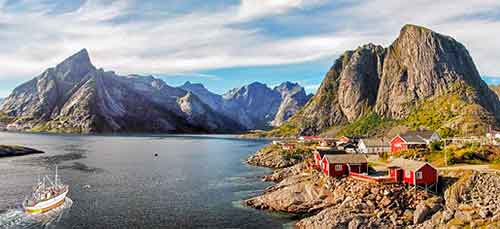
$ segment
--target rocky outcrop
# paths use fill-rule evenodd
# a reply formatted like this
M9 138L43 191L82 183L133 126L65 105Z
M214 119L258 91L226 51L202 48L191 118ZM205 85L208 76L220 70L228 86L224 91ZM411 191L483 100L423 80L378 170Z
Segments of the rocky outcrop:
M20 146L4 145L0 145L0 157L20 156L32 154L40 154L45 152L38 150L26 147Z
M287 152L281 149L279 145L269 144L261 149L256 153L248 158L246 162L251 165L266 167L271 168L285 168L296 164L302 161L312 155L308 154L300 154L300 158L285 157Z
M389 119L404 119L422 102L441 96L447 96L452 93L465 103L477 106L477 110L483 111L500 121L500 103L497 95L493 93L481 78L468 52L464 46L449 36L442 35L425 28L413 25L407 25L402 28L398 38L387 48L371 44L362 46L352 51L347 51L338 58L325 77L315 96L298 112L290 119L297 128L299 134L306 135L320 134L331 127L351 123L363 117L369 113L374 112L381 117Z
M419 224L431 218L433 214L443 209L443 199L421 190L408 189L398 184L375 184L357 180L349 177L337 179L325 176L317 170L307 168L306 163L300 163L291 167L275 170L272 175L264 177L266 180L279 182L266 189L262 195L245 200L246 205L259 209L278 211L302 215L303 216L313 214L315 215L302 219L295 224L299 228L341 228L352 227L356 228L371 227L384 227L388 228L398 226L402 227Z
M432 226L445 228L453 226L460 227L468 227L475 228L480 226L485 227L489 225L494 227L500 225L500 200L497 193L500 193L500 173L486 173L467 171L468 172L461 171L457 172L447 172L446 177L455 177L455 181L447 189L444 194L445 204L444 208L435 214L418 227L424 228Z
M63 61L54 68L49 68L39 76L16 88L4 102L0 110L17 119L10 126L20 130L33 131L76 132L82 133L109 132L131 132L194 133L232 132L244 129L241 125L215 112L202 104L198 97L189 94L184 90L168 86L162 81L151 76L145 77L136 75L124 76L117 75L113 72L97 69L91 64L88 53L85 49Z
M299 214L316 212L333 204L332 194L320 185L318 183L321 179L321 175L317 173L304 173L304 172L293 176L289 176L277 184L267 189L262 195L246 200L245 203L249 206L259 209L285 212Z

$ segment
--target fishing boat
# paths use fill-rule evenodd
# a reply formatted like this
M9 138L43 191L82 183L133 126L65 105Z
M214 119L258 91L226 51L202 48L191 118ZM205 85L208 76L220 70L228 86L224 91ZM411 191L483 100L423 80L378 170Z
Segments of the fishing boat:
M56 165L55 176L53 182L48 176L44 176L42 179L38 179L37 183L34 187L31 196L27 197L23 203L23 207L26 213L31 214L37 214L45 212L58 207L64 204L66 196L69 190L69 186L61 183L59 180L57 167Z

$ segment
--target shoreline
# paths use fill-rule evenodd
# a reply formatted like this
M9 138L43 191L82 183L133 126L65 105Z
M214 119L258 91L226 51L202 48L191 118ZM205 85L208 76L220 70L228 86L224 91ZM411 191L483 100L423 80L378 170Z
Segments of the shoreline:
M400 227L423 228L427 226L438 227L448 227L453 225L476 226L500 226L500 202L494 193L500 193L500 172L483 172L463 170L440 171L440 192L436 193L427 192L423 190L413 190L399 184L375 184L357 180L350 177L338 178L326 177L320 172L307 166L308 162L307 158L291 165L283 162L279 167L275 160L280 156L276 151L262 151L271 144L260 149L246 160L247 164L254 166L265 167L273 169L272 173L263 177L263 181L270 181L275 182L258 195L242 201L246 206L261 210L297 215L297 219L293 226L299 228L329 228L342 227L357 228L366 226L371 227L383 227L387 228ZM474 196L474 206L461 197L468 195Z
M16 145L0 145L0 158L15 157L28 155L35 154L41 154L45 153L45 152L35 149L27 147Z

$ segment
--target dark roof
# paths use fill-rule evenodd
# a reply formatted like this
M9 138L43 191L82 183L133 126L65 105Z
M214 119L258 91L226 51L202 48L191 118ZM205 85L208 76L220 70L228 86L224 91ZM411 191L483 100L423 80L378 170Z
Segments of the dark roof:
M426 141L430 140L430 139L435 132L433 131L409 131L405 133L399 135L403 140L410 144L424 144L428 143Z
M330 163L367 163L367 159L365 155L359 154L327 154L325 155L324 155Z
M429 163L421 161L412 160L401 158L397 158L393 160L392 160L388 167L398 167L407 170L416 171L418 170L425 165L428 164L432 167Z
M336 147L328 147L331 149L325 150L327 149L316 148L315 152L316 150L320 155L322 157L326 154L345 154L345 151L337 149Z

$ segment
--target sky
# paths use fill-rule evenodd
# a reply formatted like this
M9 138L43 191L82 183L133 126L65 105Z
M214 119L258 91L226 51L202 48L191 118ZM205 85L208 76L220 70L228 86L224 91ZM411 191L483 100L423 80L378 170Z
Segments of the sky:
M94 65L123 75L130 74L154 75L175 86L180 85L187 81L204 83L209 90L219 93L257 80L273 87L284 81L299 82L310 93L314 92L337 57L342 53L369 42L387 46L395 39L404 24L417 24L451 36L464 44L468 49L484 79L490 83L500 83L500 0L483 0L479 1L463 0L446 1L424 0L405 1L397 0L232 0L116 0L0 0L0 97L5 97L18 85L38 75L84 47L88 50Z

